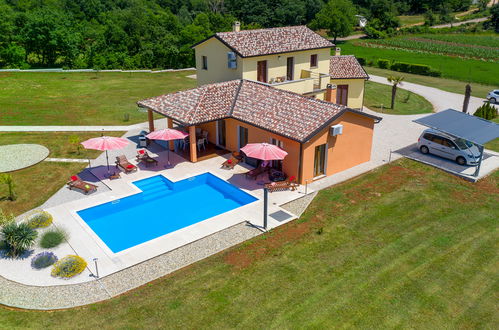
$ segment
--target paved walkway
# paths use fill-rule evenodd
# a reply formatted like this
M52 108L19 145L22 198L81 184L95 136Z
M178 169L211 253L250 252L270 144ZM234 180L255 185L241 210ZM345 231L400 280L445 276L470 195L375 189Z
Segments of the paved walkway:
M464 99L464 95L450 92L444 91L435 87L431 87L403 81L399 88L408 90L424 97L431 103L432 103L436 112L452 108L456 110L462 110ZM471 96L468 109L468 113L473 114L479 106L484 104L485 99L478 98ZM379 83L390 85L393 85L387 81L387 78L370 74L370 80Z

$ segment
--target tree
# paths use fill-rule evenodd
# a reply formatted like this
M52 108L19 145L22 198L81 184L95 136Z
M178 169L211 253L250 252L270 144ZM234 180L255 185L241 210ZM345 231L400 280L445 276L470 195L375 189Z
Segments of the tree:
M478 3L477 3L479 11L485 11L487 8L489 1L490 0L478 0Z
M494 28L495 32L499 33L499 3L498 3L491 7L490 12L491 12L490 25Z
M348 0L330 0L316 15L314 20L312 21L311 26L314 29L326 29L328 35L334 38L333 42L336 43L337 37L346 37L351 33L356 22L355 9L352 3Z
M12 201L16 200L17 196L14 189L15 187L15 185L11 175L6 173L5 173L0 176L0 183L3 183L7 185L8 187L8 199L10 199Z
M392 85L391 105L391 109L394 110L395 100L397 89L398 85L401 85L404 78L403 76L389 76L387 79Z
M32 247L37 237L37 232L33 229L26 223L9 222L9 223L3 226L2 231L3 237L8 249L8 254L12 257L16 257Z
M81 142L81 138L77 135L72 135L70 136L69 137L69 143L74 146L75 146L77 150L77 154L80 155Z

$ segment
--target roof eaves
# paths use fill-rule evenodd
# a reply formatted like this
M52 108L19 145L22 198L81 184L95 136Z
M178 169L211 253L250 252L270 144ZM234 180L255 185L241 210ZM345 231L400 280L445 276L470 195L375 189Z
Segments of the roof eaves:
M333 45L334 46L330 46L318 47L308 48L296 50L287 51L268 53L255 55L245 56L239 55L244 58L249 58L263 56L275 55L289 53L304 51L314 50L319 49L333 48L335 46Z
M232 46L225 41L219 36L216 34L212 36L214 37L222 43L227 47L233 51L239 56L243 58L245 57L237 50Z

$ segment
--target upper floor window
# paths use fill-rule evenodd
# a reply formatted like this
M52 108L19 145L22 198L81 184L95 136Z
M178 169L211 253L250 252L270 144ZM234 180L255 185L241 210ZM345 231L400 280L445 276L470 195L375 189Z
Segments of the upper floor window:
M228 68L233 69L237 68L237 58L235 53L233 52L229 52L227 53L228 57Z
M310 67L313 68L317 67L318 65L318 56L317 54L313 54L312 56L311 54L310 61Z
M207 56L202 56L202 69L204 70L208 70L208 67Z

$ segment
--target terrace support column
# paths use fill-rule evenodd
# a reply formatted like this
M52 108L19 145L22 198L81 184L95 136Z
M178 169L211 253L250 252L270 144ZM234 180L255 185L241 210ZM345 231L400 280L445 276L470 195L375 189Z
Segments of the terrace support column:
M190 159L193 163L197 162L197 146L196 133L195 126L189 126L189 131L190 151Z
M154 121L153 114L152 110L148 109L148 118L149 128L149 132L153 132L154 130Z
M170 129L174 128L173 127L173 120L171 118L167 118L167 127ZM169 143L169 149L172 151L176 150L174 148L174 140L170 140Z

